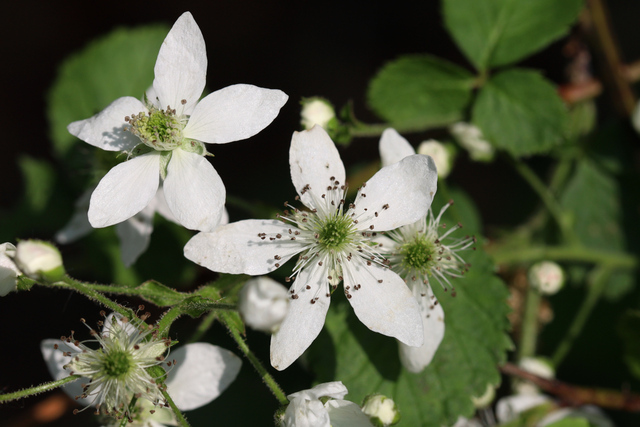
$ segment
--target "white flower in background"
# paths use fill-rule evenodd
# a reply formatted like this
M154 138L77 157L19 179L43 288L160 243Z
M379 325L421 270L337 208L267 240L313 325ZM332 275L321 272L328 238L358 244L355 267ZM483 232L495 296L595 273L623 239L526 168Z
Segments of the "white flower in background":
M446 146L437 141L432 139L421 143L418 147L417 152L419 154L428 155L432 157L437 168L439 178L446 178L450 173L452 165L452 157Z
M108 151L121 151L129 153L129 160L115 166L102 179L91 196L88 218L93 227L104 227L119 223L142 211L155 196L162 178L168 208L178 222L187 228L199 230L212 230L220 222L226 193L222 180L205 157L207 153L203 143L221 144L248 138L256 134L272 122L288 98L283 92L244 84L233 85L212 93L198 101L206 82L207 57L203 36L191 14L187 11L176 22L162 44L154 69L155 77L152 90L148 92L144 103L133 97L123 97L114 101L101 112L91 118L71 123L68 127L70 133L90 144Z
M543 294L548 295L552 295L558 292L564 285L564 273L561 267L557 263L550 261L543 261L535 264L529 269L528 276L530 285L539 290Z
M23 273L17 268L13 258L15 255L16 249L14 245L10 243L4 243L0 245L0 296L5 296L10 292L15 290L17 285L17 277Z
M299 197L308 210L293 208L278 220L246 220L223 226L210 233L200 233L191 239L185 247L185 257L214 271L235 274L263 275L276 269L296 255L301 254L288 281L293 281L290 290L291 299L287 315L271 341L271 363L278 370L285 369L305 351L322 329L330 301L331 292L343 281L344 292L360 321L373 331L397 338L408 345L419 346L424 341L418 305L402 279L387 267L387 261L378 254L376 245L372 240L379 231L390 230L416 221L425 216L436 190L437 176L432 158L415 154L398 163L382 169L359 190L354 203L345 207L345 170L337 149L323 128L316 126L312 130L293 133L290 154L291 177Z
M116 418L128 417L140 425L158 426L163 424L176 425L171 410L162 407L164 403L159 384L144 369L151 366L161 366L165 359L163 355L167 352L170 340L157 338L155 329L140 329L118 315L110 314L105 321L102 333L91 331L101 348L91 349L83 342L74 341L73 337L64 338L62 343L57 339L42 340L41 350L50 373L57 380L72 374L84 376L80 380L64 385L63 390L82 405L91 405ZM241 367L241 360L231 352L207 343L194 343L183 346L172 352L165 384L169 395L181 411L191 410L209 403L222 393L236 377ZM137 413L129 413L128 407L133 396L138 397Z
M282 285L274 280L266 276L262 276L257 278L248 280L239 293L238 309L245 323L253 329L260 330L269 333L275 333L285 317L287 312L289 301L289 295L286 288Z
M468 151L472 160L481 161L489 161L493 159L495 150L491 144L485 140L480 129L477 127L468 123L462 122L458 122L449 127L449 131L456 139L460 145Z
M311 97L313 98L302 99L301 124L305 130L309 130L313 128L313 126L317 125L326 129L328 128L330 122L336 117L333 105L326 99L318 97Z
M25 240L19 242L15 250L14 260L16 265L21 272L27 276L37 280L41 278L54 281L61 279L65 272L62 262L62 258L59 251L51 244L46 242L35 240Z
M361 426L372 427L368 417L363 413L359 406L352 402L343 399L348 392L347 388L340 381L318 384L311 389L300 391L287 396L290 402L285 412L283 423L284 427L357 427ZM323 404L320 398L331 398Z
M366 397L361 410L367 415L376 426L384 427L399 423L401 416L396 404L393 400L383 395L378 394L372 395Z
M525 371L546 379L551 379L555 378L555 370L549 360L541 357L525 357L517 364ZM518 379L514 379L514 389L517 394L530 394L528 395L540 394L540 389L532 383L525 380Z
M406 370L414 373L421 372L432 360L444 336L445 328L444 313L430 286L430 282L433 278L446 289L452 288L449 278L459 277L467 270L467 265L457 252L473 246L475 238L450 238L451 233L459 229L459 224L441 234L440 219L450 204L446 204L436 218L430 208L428 213L417 221L386 233L386 236L378 236L377 241L382 244L380 251L388 257L392 267L406 282L419 305L423 324L424 342L421 347L411 347L399 341L400 359ZM394 164L406 157L414 154L414 150L406 140L393 129L386 129L381 138L379 148L383 166L387 167Z

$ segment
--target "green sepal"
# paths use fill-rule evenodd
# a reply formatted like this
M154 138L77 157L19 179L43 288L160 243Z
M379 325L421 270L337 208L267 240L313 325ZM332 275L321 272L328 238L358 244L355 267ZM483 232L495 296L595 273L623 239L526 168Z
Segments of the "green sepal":
M26 276L21 274L17 276L16 281L17 287L17 291L29 291L36 283L37 285L37 281Z
M155 151L153 148L143 143L140 143L133 148L129 154L129 160L136 157Z
M183 145L179 148L187 152L195 153L202 156L209 154L206 149L205 145L201 142L196 140L188 140L183 143Z
M171 159L173 151L161 151L160 164L160 173L162 180L166 179L168 165Z

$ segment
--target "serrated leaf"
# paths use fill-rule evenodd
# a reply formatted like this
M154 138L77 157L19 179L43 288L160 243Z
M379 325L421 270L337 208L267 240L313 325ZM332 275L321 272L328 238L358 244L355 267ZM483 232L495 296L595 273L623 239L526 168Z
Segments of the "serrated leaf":
M620 200L621 192L618 184L614 177L607 173L587 158L579 163L561 198L561 205L572 214L573 229L580 242L588 247L600 250L610 250L614 252L624 252L626 247L625 236L621 223L622 219L622 209ZM628 293L634 286L634 277L631 271L619 270L612 274L603 294L608 298L614 300Z
M486 140L496 147L506 150L515 156L523 156L547 151L562 141L567 121L567 111L552 85L537 72L523 69L512 69L493 76L481 90L474 105L472 115L473 123L481 129Z
M67 132L66 126L71 122L88 118L100 111L117 98L124 96L142 97L143 93L151 86L153 79L153 69L160 46L169 31L165 25L153 25L134 29L118 29L104 37L94 41L81 51L67 59L62 65L48 97L47 115L51 128L51 135L56 153L62 158L78 140Z
M312 346L308 355L308 361L317 375L317 382L341 380L349 390L347 399L359 403L366 395L377 392L393 398L401 410L403 424L414 426L432 426L453 425L459 416L469 417L475 410L470 398L484 394L488 384L497 385L501 381L497 365L506 359L506 352L512 345L506 333L509 324L506 317L509 309L506 303L508 292L503 282L493 275L493 265L485 253L479 250L469 252L467 261L472 264L470 271L456 282L457 297L453 297L439 288L433 288L445 312L446 331L442 343L430 365L421 374L411 374L400 366L396 340L370 331L358 321L350 306L336 292L325 325L325 330Z
M543 48L566 33L572 23L576 20L583 5L583 0L443 0L443 13L446 27L469 60L480 70L505 65L521 59Z
M447 125L461 119L465 108L470 99L475 77L464 69L437 57L426 55L414 55L402 57L386 64L371 81L368 91L368 103L378 115L396 126L413 127L423 129Z

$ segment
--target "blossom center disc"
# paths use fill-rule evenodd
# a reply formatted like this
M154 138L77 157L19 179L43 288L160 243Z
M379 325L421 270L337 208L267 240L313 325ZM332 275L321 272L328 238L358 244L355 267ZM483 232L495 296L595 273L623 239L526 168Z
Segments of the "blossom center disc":
M352 221L350 218L343 216L334 216L325 221L318 232L318 243L323 249L328 250L340 251L351 241L351 237L353 233Z
M102 367L105 376L112 378L121 378L127 374L134 365L134 363L129 353L125 351L113 351L105 355Z
M409 271L427 272L432 266L436 249L434 243L428 240L422 235L418 235L412 240L402 245L400 249L400 254L402 257L402 266Z
M184 125L176 115L176 110L169 107L165 110L161 110L151 107L148 113L141 112L131 117L125 117L125 121L128 121L131 126L127 129L138 137L144 144L156 150L165 151L173 150L181 146L184 140L182 133Z

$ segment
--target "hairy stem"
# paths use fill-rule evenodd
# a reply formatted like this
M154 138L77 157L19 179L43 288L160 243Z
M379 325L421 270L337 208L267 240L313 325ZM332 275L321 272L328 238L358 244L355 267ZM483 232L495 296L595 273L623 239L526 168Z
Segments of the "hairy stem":
M78 375L71 375L62 379L46 383L33 387L26 389L20 390L12 393L0 394L0 403L2 403L16 400L41 393L47 391L63 386L65 384L75 381L82 377Z

